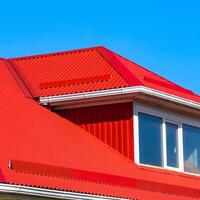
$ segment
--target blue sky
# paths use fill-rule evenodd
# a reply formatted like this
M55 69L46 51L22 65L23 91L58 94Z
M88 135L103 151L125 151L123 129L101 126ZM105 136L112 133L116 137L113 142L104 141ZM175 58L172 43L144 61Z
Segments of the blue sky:
M78 0L74 1L66 0L22 0L14 1L5 0L1 1L0 14L0 57L12 57L35 54L66 50L99 45L103 45L163 76L175 82L200 94L200 14L199 10L200 6L200 1L173 0L164 1L144 0L103 0L99 1L91 0Z

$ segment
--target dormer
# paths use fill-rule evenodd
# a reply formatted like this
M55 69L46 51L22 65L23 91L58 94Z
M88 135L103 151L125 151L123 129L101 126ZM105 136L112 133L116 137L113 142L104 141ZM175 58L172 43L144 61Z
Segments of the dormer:
M12 67L24 82L19 84L27 86L28 90L24 91L31 98L37 99L38 103L54 112L78 125L103 142L127 158L133 161L137 166L164 169L185 174L200 175L200 97L191 91L180 86L111 51L101 46L91 48L34 56L10 59L11 69Z

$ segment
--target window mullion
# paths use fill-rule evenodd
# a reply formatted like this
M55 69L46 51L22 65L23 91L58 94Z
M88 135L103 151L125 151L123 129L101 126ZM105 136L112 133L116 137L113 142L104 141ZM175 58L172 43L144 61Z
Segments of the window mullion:
M182 124L180 124L178 130L178 153L179 157L178 155L179 161L179 167L180 171L184 171L184 165L183 150L183 131Z
M166 141L167 143L166 138L166 123L165 119L163 119L162 128L162 149L163 163L163 167L166 168L167 166L167 145Z

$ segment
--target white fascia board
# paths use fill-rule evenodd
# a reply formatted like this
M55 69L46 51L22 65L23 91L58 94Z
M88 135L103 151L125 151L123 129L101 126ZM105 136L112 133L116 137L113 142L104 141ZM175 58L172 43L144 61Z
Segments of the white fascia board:
M111 197L96 195L92 195L81 193L68 192L64 191L56 190L45 189L33 187L21 186L17 185L5 184L0 183L0 193L15 194L27 195L43 197L54 198L62 199L81 200L125 200L125 198L121 198Z
M90 92L81 93L65 95L52 96L44 97L40 97L39 101L41 105L49 105L63 102L80 100L96 98L103 97L109 97L119 95L130 94L128 95L135 94L142 94L151 96L176 103L186 106L198 109L200 109L200 103L184 98L180 97L153 89L143 86L135 86L133 87L127 87L115 89L105 90Z
M68 101L79 100L95 98L102 97L112 96L116 95L120 95L125 93L130 94L128 93L132 93L128 91L131 89L131 92L133 88L132 87L128 87L126 88L112 89L108 90L104 90L92 92L79 93L75 94L63 95L54 96L42 97L40 99L40 104L45 105L51 104L52 103L56 103ZM136 87L135 88L136 90Z

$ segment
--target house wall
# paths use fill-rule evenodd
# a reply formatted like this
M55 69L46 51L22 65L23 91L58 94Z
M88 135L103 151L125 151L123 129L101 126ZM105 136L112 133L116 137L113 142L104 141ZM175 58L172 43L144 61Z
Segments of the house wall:
M133 160L133 104L132 102L126 103L106 105L78 108L59 110L55 111L63 117L66 118L80 126L102 141L110 146L128 158Z

